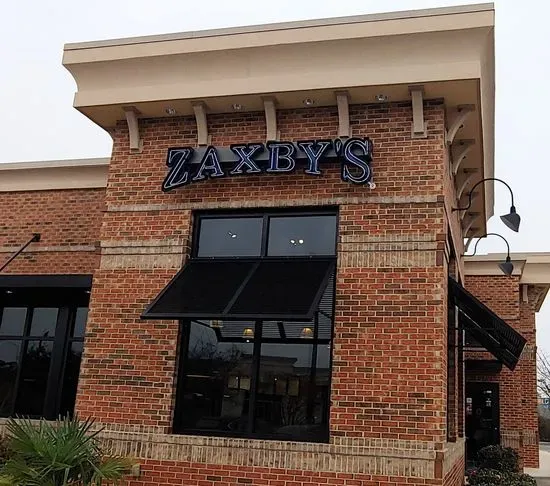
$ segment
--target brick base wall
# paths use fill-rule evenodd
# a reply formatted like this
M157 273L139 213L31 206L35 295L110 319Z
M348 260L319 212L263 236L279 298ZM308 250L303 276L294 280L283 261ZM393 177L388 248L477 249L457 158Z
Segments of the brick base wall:
M464 484L465 460L465 440L462 438L454 442L446 444L446 449L444 454L443 469L443 486L460 486Z

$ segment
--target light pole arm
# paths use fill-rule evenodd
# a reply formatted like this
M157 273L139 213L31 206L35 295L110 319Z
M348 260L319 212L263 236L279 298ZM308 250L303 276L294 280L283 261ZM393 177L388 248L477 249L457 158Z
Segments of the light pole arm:
M476 254L477 248L478 243L480 242L482 238L484 238L488 236L497 236L501 238L505 243L507 247L507 256L510 257L510 249L508 241L501 235L496 233L488 233L478 238L474 247L474 251L472 255L470 256L474 256Z
M477 182L472 188L469 193L469 197L468 204L466 207L453 208L452 211L459 211L466 210L470 209L472 202L472 195L475 188L479 185L487 181L497 181L503 183L508 189L510 191L512 206L513 207L515 206L514 201L514 197L513 192L510 186L506 182L501 179L495 178L486 178Z

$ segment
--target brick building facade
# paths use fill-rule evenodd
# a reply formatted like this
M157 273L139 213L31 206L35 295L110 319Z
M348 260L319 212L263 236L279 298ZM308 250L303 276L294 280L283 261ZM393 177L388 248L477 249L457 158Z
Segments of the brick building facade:
M31 287L30 299L45 293L42 286L63 287L55 275L69 276L66 286L84 291L79 304L60 303L57 326L66 330L52 338L51 369L58 370L59 390L73 390L62 365L74 343L85 341L74 410L106 426L101 435L114 451L138 458L141 473L129 484L258 485L458 485L463 483L469 383L499 383L500 413L493 425L501 430L496 438L519 449L525 466L536 466L535 316L549 282L545 257L521 256L510 279L494 272L499 259L463 259L465 238L483 237L493 206L491 182L479 186L467 211L452 211L466 202L474 183L493 174L493 10L488 5L344 19L66 46L64 62L79 84L75 106L113 135L111 160L0 167L1 247L6 257L38 231L42 238L10 263L0 278L3 309L17 307L8 300ZM461 293L462 285L494 312L478 307L521 345L521 357L511 348L511 372L488 351L466 347L449 313L456 295L449 296L450 276ZM51 370L41 415L50 418L64 409L65 392L55 392ZM16 379L4 379L11 397L3 416L20 409L22 392ZM29 304L22 341L31 343L40 304ZM310 156L299 142L316 151L324 140L340 158ZM268 159L245 158L242 152L267 141ZM460 45L445 66L434 43ZM483 341L500 337L478 321L473 336ZM85 335L76 334L81 310L89 307ZM238 153L245 173L234 175ZM30 370L24 350L18 366ZM94 276L88 289L78 275ZM478 306L478 300L467 292L468 305ZM53 279L38 286L35 275ZM356 140L353 150L345 151L348 140ZM192 166L190 148L200 156Z

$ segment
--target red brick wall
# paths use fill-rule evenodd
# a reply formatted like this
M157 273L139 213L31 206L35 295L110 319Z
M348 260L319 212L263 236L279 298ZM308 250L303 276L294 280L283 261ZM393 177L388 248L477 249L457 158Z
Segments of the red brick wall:
M194 209L295 206L339 206L338 269L330 418L331 444L382 439L433 445L440 449L446 440L446 385L447 319L444 245L448 231L444 206L446 202L444 177L448 170L444 142L444 107L440 101L426 102L425 111L429 134L427 139L411 139L412 111L409 103L351 106L353 136L370 136L376 151L372 165L376 190L341 182L337 166L322 167L322 177L306 176L299 168L295 174L236 177L199 183L165 194L159 189L166 174L165 157L168 148L196 144L196 128L192 117L139 121L143 152L130 153L127 129L122 122L113 132L114 145L106 195L101 191L60 191L5 195L5 202L14 208L24 208L23 216L10 217L4 245L16 245L34 231L43 232L43 245L53 246L102 244L101 264L96 252L33 253L19 260L10 270L31 273L95 271L76 411L106 424L128 424L158 427L168 434L171 430L179 341L178 324L172 321L142 321L139 314L179 269L190 248ZM436 474L432 479L351 474L327 471L313 472L162 461L142 460L143 477L131 484L180 484L184 479L191 485L262 484L293 486L300 484L384 485L417 484L441 484L444 479ZM337 109L332 107L278 112L281 139L336 138L338 125ZM208 122L213 145L219 146L265 139L264 113L209 115ZM163 249L178 247L180 262Z
M166 173L165 160L168 147L195 144L195 123L189 118L142 120L140 128L144 146L142 154L129 153L127 129L121 124L113 133L114 143L106 201L108 207L101 233L102 241L123 242L172 238L189 247L191 208L328 204L340 201L340 236L368 235L377 236L432 234L434 240L445 233L442 205L438 198L442 192L443 106L436 101L425 108L430 131L429 139L410 139L412 116L410 104L351 106L351 123L355 136L371 136L375 147L374 178L378 187L374 190L341 182L338 167L324 169L321 178L303 174L236 177L198 183L164 195L159 188ZM381 268L347 267L339 272L337 288L337 316L332 397L331 427L333 436L389 436L444 441L445 373L441 361L445 351L444 268L407 265L405 269L390 264ZM177 270L155 271L128 268L124 269L100 269L95 276L84 365L78 402L79 411L105 421L140 422L170 428L171 394L177 351L177 325L171 322L154 324L139 319L142 310ZM278 122L282 140L337 137L338 113L333 107L279 112ZM214 146L265 139L264 113L209 116L209 129ZM147 383L155 374L158 396L152 397L149 388L135 380L138 376ZM122 347L120 343L131 343L131 352L118 356L114 350ZM99 379L102 393L95 393ZM413 195L421 202L410 202Z
M166 194L159 189L166 174L165 159L169 147L196 144L195 124L191 117L141 121L142 153L133 154L129 151L127 130L122 123L113 133L114 143L106 200L107 208L101 232L103 245L158 245L160 241L178 242L186 256L190 243L193 208L339 205L339 261L330 417L331 439L380 438L444 443L446 436L446 271L442 262L446 229L443 205L443 105L438 102L427 103L425 112L430 134L427 139L411 139L412 110L409 104L351 106L353 136L370 136L375 146L374 175L376 190L341 182L338 166L324 168L322 177L307 176L299 169L293 175L267 175L226 178L197 183ZM171 426L178 345L178 325L174 322L140 320L142 310L175 273L178 267L150 268L131 258L119 269L105 255L95 277L77 408L81 416L91 415L103 423L154 425L169 433ZM131 484L180 484L183 479L194 485L262 484L292 486L301 484L384 485L410 484L408 479L336 473L297 471L150 461L143 462L143 478ZM333 107L278 112L278 125L283 140L337 137L338 113ZM219 146L265 139L264 113L209 116L208 123L213 145ZM413 484L441 484L442 479L410 479ZM430 251L421 249L418 240L429 246ZM393 247L408 249L392 253Z
M83 189L81 190L61 190L0 193L0 263L4 261L36 232L41 233L41 242L32 244L23 254L21 254L3 271L7 273L32 274L36 273L43 274L91 274L99 264L99 248L100 230L104 207L105 189Z
M523 299L518 277L494 276L467 276L466 288L471 292L527 339L526 347L518 364L513 372L504 367L498 375L485 375L467 376L467 381L485 381L498 382L500 391L500 423L502 439L504 443L518 449L525 467L538 467L538 420L537 416L535 307L534 289L529 289L527 302ZM488 353L471 353L468 357L472 359L493 359Z
M449 473L445 477L444 482L444 486L461 486L464 484L465 468L465 462L463 457L461 460L457 461Z

